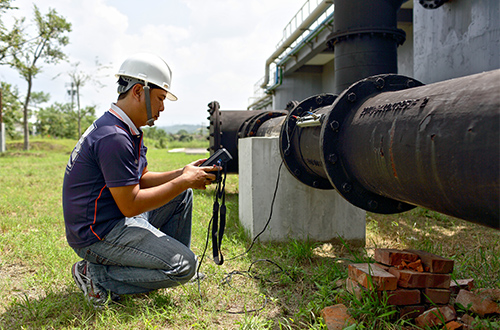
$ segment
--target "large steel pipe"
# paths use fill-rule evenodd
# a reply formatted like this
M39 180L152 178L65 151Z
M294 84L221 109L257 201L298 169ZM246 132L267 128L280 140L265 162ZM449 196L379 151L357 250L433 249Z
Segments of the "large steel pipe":
M209 131L209 146L208 151L212 154L219 149L223 147L229 151L233 158L227 165L227 173L238 173L238 168L239 164L238 157L238 138L257 136L278 135L280 122L273 121L273 119L279 119L278 117L284 116L289 112L285 110L268 111L254 110L249 111L233 110L227 110L221 111L219 103L213 100L208 106L209 117L207 118L210 122ZM266 122L276 123L278 130L273 126L270 127Z
M397 27L397 12L405 0L335 0L334 23L335 30L329 38L328 45L335 53L335 61L334 92L338 94L355 82L370 76L386 73L397 73L397 47L405 41L405 32Z
M315 169L310 171L317 181L326 176L332 185L346 200L363 209L378 213L396 213L420 206L469 221L480 223L495 228L500 228L500 144L499 128L500 120L500 100L498 96L500 77L500 70L493 71L423 86L412 78L396 75L380 75L365 79L353 85L336 98L332 105L320 109L326 115L321 120L321 131L317 142L310 143L306 152L301 148L295 148L290 161L289 143L281 143L281 151L289 169L297 164L321 164L322 170ZM309 136L308 141L312 142L318 131L317 126L297 126L301 118L294 118L295 108L283 125L280 139L286 141L291 141L290 146L301 142L292 136ZM301 173L291 170L291 174L304 183L313 186L311 179L304 180Z

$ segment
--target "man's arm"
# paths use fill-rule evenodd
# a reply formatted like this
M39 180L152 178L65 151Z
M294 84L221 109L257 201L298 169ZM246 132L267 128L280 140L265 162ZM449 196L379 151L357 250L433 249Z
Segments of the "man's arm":
M145 188L149 188L157 186L163 184L172 180L178 177L182 174L182 169L166 172L149 172L146 167L140 180L140 187L144 189Z
M188 188L199 189L203 189L215 179L215 175L209 172L218 169L210 167L201 167L195 166L196 162L184 167L178 176L166 182L154 186L144 187L148 184L158 183L170 175L163 175L160 173L149 173L152 175L146 175L150 172L144 174L146 181L143 186L142 178L140 184L109 188L114 199L118 207L125 217L131 217L150 210L160 207L168 202Z

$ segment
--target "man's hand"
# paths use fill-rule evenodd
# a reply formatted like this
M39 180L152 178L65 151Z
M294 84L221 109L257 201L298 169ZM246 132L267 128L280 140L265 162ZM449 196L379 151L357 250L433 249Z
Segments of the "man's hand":
M215 166L211 167L207 166L201 167L199 166L207 159L200 159L185 166L182 171L182 175L187 182L188 182L190 187L196 189L206 189L206 186L212 183L216 179L216 175L210 172L221 170L221 168Z
M146 172L142 177L148 177L148 179L143 178L142 183L128 186L114 187L109 188L117 205L124 216L131 217L144 212L160 207L188 188L199 189L203 190L216 179L216 174L210 173L221 169L220 167L199 167L206 159L201 159L187 165L181 170L173 172L165 177L158 173ZM148 185L145 181L148 181Z

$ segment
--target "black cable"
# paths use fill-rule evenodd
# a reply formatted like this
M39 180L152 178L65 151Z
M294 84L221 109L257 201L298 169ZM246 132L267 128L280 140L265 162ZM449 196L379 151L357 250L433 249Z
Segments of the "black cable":
M269 216L264 227L253 239L249 248L244 252L234 257L227 259L228 260L233 260L241 257L250 252L255 243L259 236L263 234L267 228L269 224L272 217L275 199L276 197L280 179L280 175L282 166L283 166L284 161L283 158L278 169L278 173L272 200L271 203ZM292 129L291 133L289 135L288 130L289 120L286 120L285 125L286 125L285 129L287 140L287 148L285 149L285 153L290 149L291 145L291 139L295 132L297 126L295 125Z
M272 200L271 203L269 216L264 227L253 239L248 249L244 252L234 257L227 259L227 261L234 260L241 257L250 252L259 236L263 234L267 228L272 217L274 205L279 185L281 169L284 163L283 158L278 169L278 173ZM230 281L233 275L246 275L254 279L262 279L250 273L252 266L258 262L265 261L273 264L280 269L281 272L285 272L289 276L287 272L284 271L282 267L275 262L267 259L258 259L250 264L249 268L246 272L234 271L227 273L222 283L227 283L231 288ZM200 261L198 266L197 273L198 273L205 255L208 246L208 242L210 235L210 228L214 219L214 215L209 223L205 247ZM295 131L296 126L293 127L291 134L288 133L288 125L289 121L287 119L285 129L287 140L287 147L284 152L289 150L291 146L291 139ZM267 301L267 296L264 294L264 303L260 308L252 310L247 310L239 312L235 312L225 311L230 314L240 314L259 311L265 308ZM201 301L202 299L199 276L198 278L198 289ZM215 189L215 200L217 200L217 193L218 189ZM226 177L224 175L224 186Z
M279 268L279 271L275 273L283 272L289 276L287 272L280 266L275 262L268 259L258 259L251 263L247 271L234 271L227 273L222 282L222 284L226 284L230 287L233 288L231 285L231 281L234 275L246 276L247 277L253 279L263 280L269 282L273 282L261 277L256 275L252 274L251 270L254 265L259 262L265 262L270 263L275 266ZM264 296L264 302L260 308L252 309L250 310L246 309L242 311L235 312L225 311L230 314L239 314L252 313L260 311L264 309L267 304L268 300L266 295L262 295Z
M271 203L270 212L269 216L264 227L253 239L251 243L251 244L247 250L239 255L235 256L226 260L233 260L241 257L250 252L250 251L254 245L259 236L263 234L267 228L269 224L272 217L275 199L277 195L277 191L279 186L280 174L282 166L284 162L282 159L278 171L277 179L273 196Z

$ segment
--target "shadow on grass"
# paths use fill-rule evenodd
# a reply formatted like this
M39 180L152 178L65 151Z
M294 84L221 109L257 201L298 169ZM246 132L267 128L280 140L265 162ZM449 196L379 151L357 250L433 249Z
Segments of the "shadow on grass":
M101 309L96 309L85 300L81 291L71 291L71 287L62 292L49 292L45 297L33 299L25 296L18 299L14 299L0 316L0 329L7 329L78 328L90 328L111 327L115 325L134 324L134 320L141 321L146 311L156 311L151 314L168 320L171 313L177 313L179 308L168 294L160 293L156 291L146 295L123 296L119 302L111 302Z
M0 315L0 328L5 329L14 329L27 328L31 329L42 328L56 328L59 326L67 326L73 324L77 318L82 319L85 308L76 309L78 297L76 292L65 291L56 293L54 292L48 293L45 297L33 299L25 295L14 298L6 307L5 311Z

